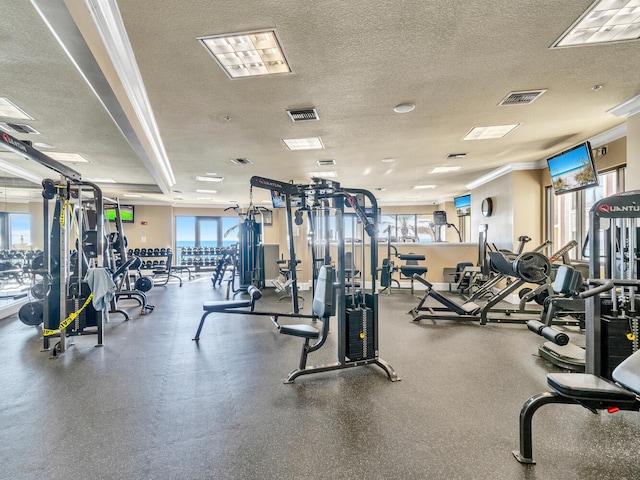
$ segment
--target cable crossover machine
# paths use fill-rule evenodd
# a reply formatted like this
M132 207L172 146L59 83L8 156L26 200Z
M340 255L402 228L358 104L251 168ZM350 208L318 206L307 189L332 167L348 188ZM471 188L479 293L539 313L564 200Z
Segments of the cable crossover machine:
M395 370L385 361L379 357L378 342L378 327L379 315L377 285L377 203L373 194L367 190L342 188L339 183L321 179L313 179L310 185L301 185L255 176L251 178L251 187L267 189L283 198L286 212L291 280L295 286L297 261L294 246L294 223L293 199L298 208L295 214L295 221L299 226L306 212L308 218L313 257L313 302L311 315L298 314L298 295L292 295L292 313L254 311L256 301L261 297L259 290L253 285L248 288L249 300L206 302L203 306L204 312L194 339L198 341L205 320L210 313L224 313L269 316L282 334L303 338L303 346L298 367L285 378L285 383L291 383L299 376L366 365L376 365L384 370L391 382L399 380ZM363 277L362 288L357 288L347 272L344 229L345 209L352 209L359 222L359 228L362 235L362 271L368 266L368 281ZM329 331L329 323L332 316L337 316L337 361L330 364L311 366L306 365L308 354L319 349L325 344ZM314 324L278 325L278 317L313 319ZM370 260L365 263L365 234L369 239ZM335 219L335 238L331 239L331 219ZM331 259L331 249L334 240L335 262ZM320 329L315 324L318 319L323 323Z

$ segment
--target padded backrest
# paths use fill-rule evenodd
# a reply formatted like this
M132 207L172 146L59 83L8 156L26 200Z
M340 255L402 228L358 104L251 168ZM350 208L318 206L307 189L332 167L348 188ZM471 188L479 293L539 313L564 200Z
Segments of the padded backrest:
M322 265L319 270L315 288L312 309L314 315L323 318L328 318L335 314L336 290L334 285L335 277L335 272L333 266Z
M578 271L571 267L566 265L562 265L558 267L553 286L554 292L566 295L571 295L575 294L583 283L582 275Z
M498 273L509 275L514 275L512 262L509 261L502 252L488 252L489 257L492 269Z
M612 373L612 377L617 383L639 395L640 395L640 350L631 355L616 367Z

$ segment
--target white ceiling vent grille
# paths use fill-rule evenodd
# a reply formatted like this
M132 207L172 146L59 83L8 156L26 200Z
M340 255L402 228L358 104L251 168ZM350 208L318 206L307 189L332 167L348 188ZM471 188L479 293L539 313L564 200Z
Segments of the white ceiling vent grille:
M252 161L246 158L232 158L234 159L230 159L231 163L238 165L247 165L252 164Z
M451 153L446 155L445 159L461 159L466 157L467 155L467 153Z
M531 90L529 91L510 92L498 105L502 106L517 105L521 105L530 104L543 94L547 90Z
M333 159L329 160L318 160L317 163L320 166L329 166L334 165L336 164L335 160L331 160Z
M287 113L293 122L307 121L314 120L319 120L318 114L315 108L307 108L309 109L288 110Z
M32 127L26 124L19 124L0 122L0 128L8 133L29 134L41 134Z

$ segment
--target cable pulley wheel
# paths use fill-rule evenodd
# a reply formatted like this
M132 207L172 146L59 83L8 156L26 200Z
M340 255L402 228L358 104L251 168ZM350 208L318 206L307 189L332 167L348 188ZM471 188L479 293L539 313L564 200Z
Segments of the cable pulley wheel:
M551 272L551 265L549 259L544 255L538 252L525 252L518 256L513 263L513 269L515 274L521 279L530 283L540 283L546 280L549 276Z

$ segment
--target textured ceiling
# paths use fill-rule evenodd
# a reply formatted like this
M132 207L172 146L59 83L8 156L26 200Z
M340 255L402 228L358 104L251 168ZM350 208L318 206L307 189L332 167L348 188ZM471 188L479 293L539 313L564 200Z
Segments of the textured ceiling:
M376 190L381 204L425 203L467 192L465 185L504 164L537 161L624 122L605 111L640 93L640 42L552 50L548 47L590 6L591 0L571 1L455 0L409 1L267 0L257 1L119 1L120 10L175 177L177 194L145 194L141 201L198 204L196 188L217 189L213 204L248 203L250 176L259 175L281 180L307 181L309 171L335 170L342 185ZM92 162L74 166L86 177L111 177L124 184L155 185L155 181L29 1L5 0L1 17L0 96L8 97L35 118L28 122L42 133L37 140L55 145L56 150L82 153ZM230 80L196 39L201 36L276 27L293 74ZM463 141L462 137L474 126L521 124L512 134L497 140ZM539 99L527 106L497 106L507 92L531 89L547 89ZM289 152L280 139L321 136L325 150ZM316 107L320 121L292 123L286 112L289 108ZM195 182L195 176L214 172L226 179L220 185ZM429 175L433 166L462 165L457 173ZM407 102L417 105L413 113L395 114L393 106ZM40 171L9 153L0 153L0 158ZM65 0L71 11L86 9L83 1ZM228 160L239 157L251 159L250 166L236 166ZM464 160L444 160L447 153L469 153ZM436 184L436 189L411 191L416 184ZM335 159L335 167L319 167L317 160ZM256 200L267 199L266 192L256 192ZM385 158L397 159L392 163L382 163Z

